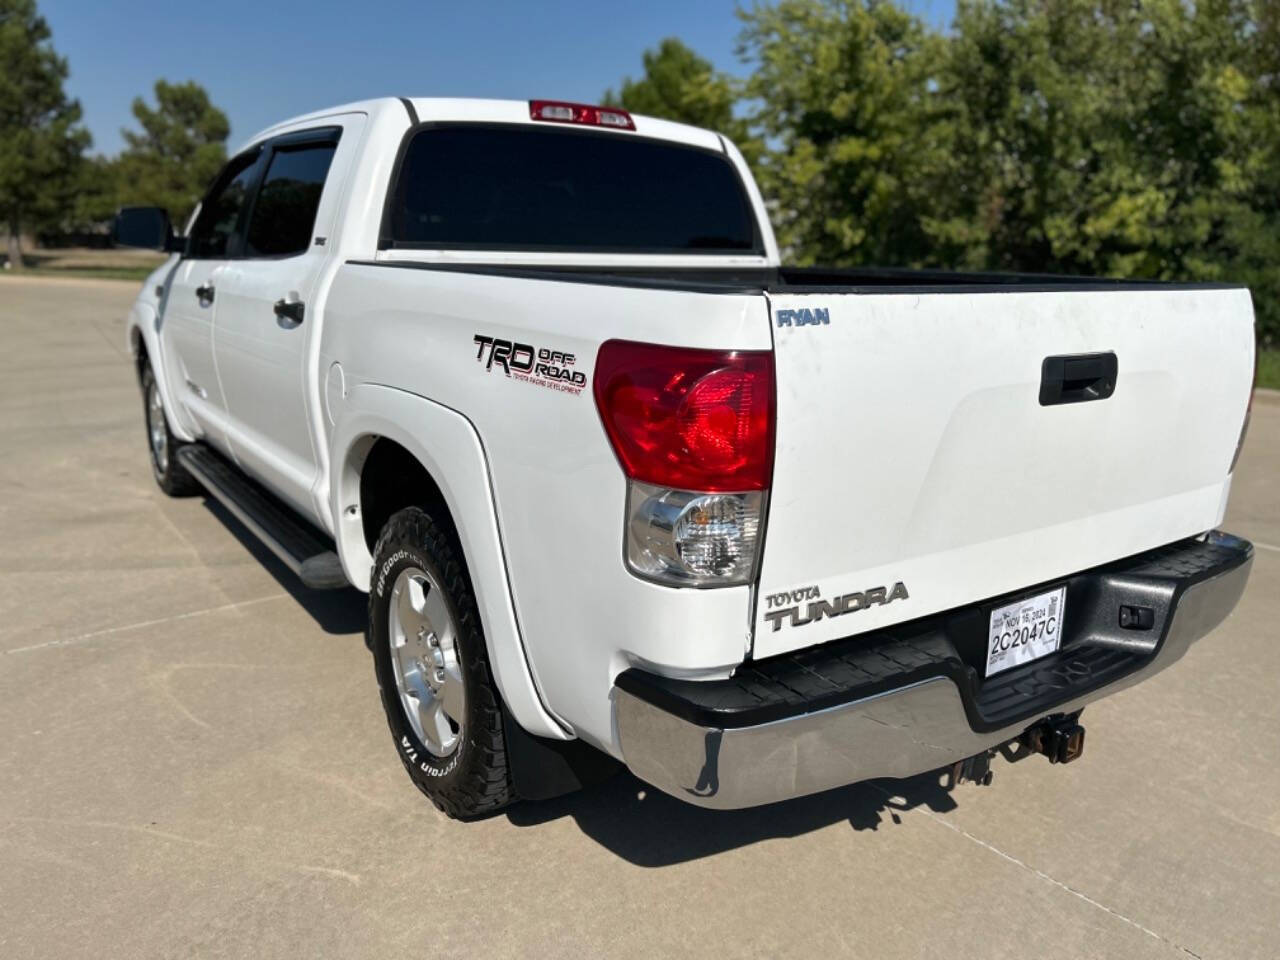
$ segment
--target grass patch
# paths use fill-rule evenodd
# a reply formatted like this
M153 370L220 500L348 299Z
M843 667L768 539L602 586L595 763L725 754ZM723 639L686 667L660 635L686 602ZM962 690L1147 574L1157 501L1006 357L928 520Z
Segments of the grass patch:
M1276 348L1266 349L1259 348L1258 354L1257 385L1259 387L1280 390L1280 349Z
M62 276L87 278L123 280L138 283L142 282L155 268L150 266L141 267L83 267L48 269L36 272L41 276Z
M55 268L28 267L20 272L0 271L2 275L52 278L57 277L120 280L141 283L152 271L154 267L89 267Z
M66 248L53 250L40 249L29 251L24 256L25 265L24 274L35 277L68 277L123 280L137 283L143 280L166 259L165 255L152 252L123 249ZM7 257L0 252L0 263L7 268ZM0 272L8 274L17 272L5 269Z

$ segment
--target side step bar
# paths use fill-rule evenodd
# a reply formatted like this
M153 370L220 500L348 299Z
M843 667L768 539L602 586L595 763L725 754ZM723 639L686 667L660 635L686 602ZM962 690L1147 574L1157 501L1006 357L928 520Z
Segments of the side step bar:
M298 575L305 586L314 589L338 589L350 586L331 541L224 458L203 444L191 444L180 447L176 454L183 466L204 486L207 491L243 523L287 566Z

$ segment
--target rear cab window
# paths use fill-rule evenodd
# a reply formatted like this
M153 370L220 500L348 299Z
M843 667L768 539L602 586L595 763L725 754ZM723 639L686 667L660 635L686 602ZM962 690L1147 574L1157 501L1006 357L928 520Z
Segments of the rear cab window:
M335 141L277 148L272 154L269 165L254 203L247 233L246 257L285 257L305 252L311 244L311 236L328 171L336 149Z
M722 152L630 135L509 125L428 124L411 133L389 199L381 246L385 248L547 251L653 254L763 255L763 243L745 187L730 159Z

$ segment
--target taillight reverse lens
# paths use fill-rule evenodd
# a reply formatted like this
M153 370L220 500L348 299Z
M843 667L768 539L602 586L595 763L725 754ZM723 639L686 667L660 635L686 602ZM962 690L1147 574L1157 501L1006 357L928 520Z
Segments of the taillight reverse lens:
M594 393L603 424L627 477L656 486L703 492L740 492L765 490L769 485L772 467L774 413L773 358L769 352L699 350L611 340L600 347L595 370Z
M765 496L763 492L703 494L657 487L634 481L629 483L626 540L626 561L631 571L645 578L676 586L724 586L750 582L755 572Z

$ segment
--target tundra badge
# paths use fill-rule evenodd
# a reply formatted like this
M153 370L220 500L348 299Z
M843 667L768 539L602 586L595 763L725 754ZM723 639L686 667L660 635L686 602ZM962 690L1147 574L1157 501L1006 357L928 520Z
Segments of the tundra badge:
M828 601L820 598L820 590L815 586L766 596L767 610L763 617L771 623L773 633L780 630L785 619L791 627L800 627L827 618L839 616L867 608L873 605L884 605L899 599L907 599L909 595L904 583L898 580L890 589L882 586L858 592L851 592ZM801 613L800 600L808 600L805 614Z

